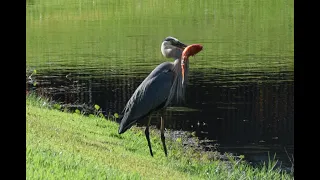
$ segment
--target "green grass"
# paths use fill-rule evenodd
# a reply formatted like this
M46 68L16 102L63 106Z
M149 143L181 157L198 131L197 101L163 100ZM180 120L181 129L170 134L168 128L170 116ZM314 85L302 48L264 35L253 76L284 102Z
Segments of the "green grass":
M27 4L26 27L26 37L27 65L34 67L40 72L44 70L61 71L87 70L95 72L97 76L111 69L117 74L151 71L158 64L166 60L160 53L160 43L168 35L174 36L187 44L200 43L204 45L204 50L191 60L192 69L209 69L216 68L235 71L293 71L294 39L294 25L293 0L271 0L267 1L253 0L242 1L238 0L215 1L153 0L125 0L121 1L113 0L108 1L98 0L91 1L85 0L34 0Z
M293 179L293 177L274 168L273 163L260 168L254 168L242 161L230 159L231 161L209 160L209 154L201 154L190 148L183 148L181 141L172 141L167 138L168 158L164 156L161 143L158 132L151 131L151 142L154 153L154 157L150 156L146 140L143 131L136 127L134 127L122 135L117 134L118 125L114 122L97 117L87 117L74 113L70 113L62 112L53 108L48 101L31 95L26 97L26 118L27 148L26 155L27 179Z

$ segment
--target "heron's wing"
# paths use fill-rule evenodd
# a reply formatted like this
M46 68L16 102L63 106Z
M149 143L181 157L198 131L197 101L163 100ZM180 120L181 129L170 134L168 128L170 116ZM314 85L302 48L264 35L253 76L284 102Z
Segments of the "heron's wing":
M174 73L170 68L162 66L159 70L158 68L156 73L153 71L140 85L136 90L128 102L124 110L124 115L119 128L119 133L123 133L127 129L131 127L136 121L141 119L148 115L155 110L165 103L169 95L170 91L174 78Z

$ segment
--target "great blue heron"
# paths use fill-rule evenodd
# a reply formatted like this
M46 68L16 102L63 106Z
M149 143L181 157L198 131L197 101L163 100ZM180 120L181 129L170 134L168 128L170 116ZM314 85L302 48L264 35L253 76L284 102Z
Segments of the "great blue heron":
M184 100L185 87L188 76L189 61L184 61L182 64L181 58L182 52L187 46L179 41L178 39L168 36L170 37L165 38L161 45L161 53L167 58L173 58L175 62L164 62L157 66L144 80L135 91L127 103L123 111L123 117L120 123L118 133L122 134L134 124L149 116L145 131L145 135L147 140L151 156L153 156L149 135L149 127L151 119L151 113L159 111L161 115L161 123L160 127L161 133L161 139L166 157L167 155L167 149L165 144L164 127L164 121L163 117L165 109L173 99L175 95L177 102Z

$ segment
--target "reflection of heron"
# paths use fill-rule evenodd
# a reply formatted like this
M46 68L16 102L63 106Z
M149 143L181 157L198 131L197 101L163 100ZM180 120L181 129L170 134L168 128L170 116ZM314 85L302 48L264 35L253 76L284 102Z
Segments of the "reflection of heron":
M149 137L149 128L151 117L151 113L159 110L161 114L161 139L166 157L167 155L167 151L165 143L164 130L164 121L163 116L164 110L176 95L177 101L183 100L184 97L185 83L188 76L188 61L181 61L181 57L183 50L187 46L174 37L166 37L161 46L162 55L168 58L174 58L175 60L173 63L167 62L162 63L155 68L144 80L135 91L130 99L127 103L123 111L124 114L119 127L119 134L123 133L135 123L140 121L144 118L149 115L149 119L145 130L145 134L148 144L151 156L153 156L153 154Z

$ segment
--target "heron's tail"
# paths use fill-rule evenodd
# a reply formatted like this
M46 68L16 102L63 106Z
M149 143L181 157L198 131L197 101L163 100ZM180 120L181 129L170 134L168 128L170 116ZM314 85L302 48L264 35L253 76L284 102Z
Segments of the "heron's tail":
M120 124L118 131L119 134L121 134L125 132L125 131L124 127Z
M128 116L123 116L121 120L120 125L118 131L119 134L122 134L123 133L128 129L135 123L136 123L136 119L133 120L128 118Z

